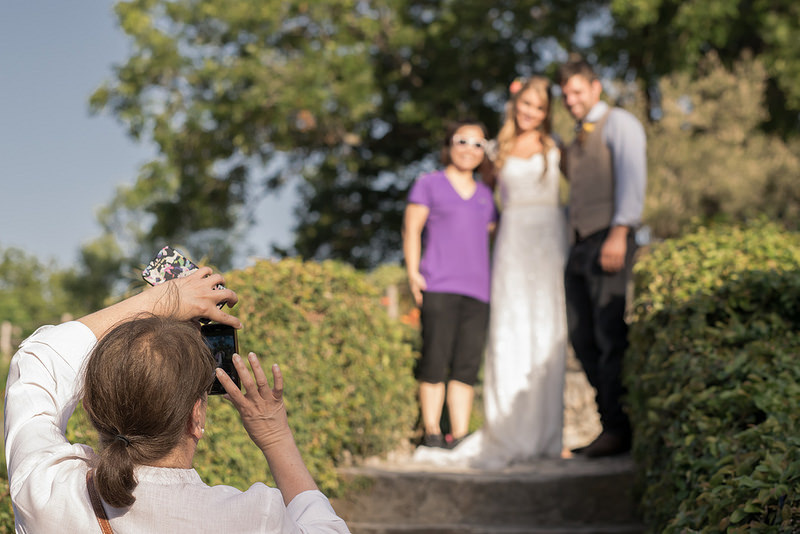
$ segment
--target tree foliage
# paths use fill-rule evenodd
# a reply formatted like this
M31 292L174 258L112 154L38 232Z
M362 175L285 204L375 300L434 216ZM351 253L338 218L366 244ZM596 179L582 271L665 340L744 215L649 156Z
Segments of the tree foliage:
M15 327L14 342L18 342L43 324L56 324L68 317L74 318L107 306L111 295L124 292L126 288L120 286L120 275L127 262L113 237L106 235L83 247L81 254L81 264L79 268L62 269L52 262L46 263L18 248L0 248L0 322L8 321ZM137 276L140 285L142 280Z
M800 210L800 189L795 178L800 174L800 141L786 140L758 129L766 114L763 102L768 73L761 62L746 54L729 69L725 68L717 54L712 51L700 61L695 75L679 72L662 79L660 83L663 116L659 121L647 124L649 163L649 180L646 200L645 219L659 238L679 236L696 219L704 221L723 218L734 221L743 221L758 215L766 215L796 229Z
M800 132L800 86L796 83L800 76L800 4L792 0L611 0L608 4L612 22L597 42L597 54L602 63L616 66L619 70L636 76L652 89L661 77L677 72L692 73L707 53L714 52L729 69L747 50L760 60L768 74L763 93L769 114L762 119L768 128L784 137L795 136Z
M65 313L75 313L69 304L69 295L64 286L64 279L67 273L59 270L53 265L43 263L33 256L17 248L0 248L0 322L9 321L16 329L14 342L18 342L42 324L57 323Z
M129 265L129 261L123 254L113 235L105 234L82 247L80 265L79 269L72 269L59 274L59 280L67 296L70 307L70 313L76 316L98 310L110 304L109 299L114 295L125 292L124 279L128 278L129 285L134 279L141 284L141 279L139 275L127 275L133 266Z
M106 215L106 228L152 250L159 240L186 242L200 231L210 259L224 266L218 246L223 237L213 231L234 229L248 200L248 184L276 188L288 182L301 185L302 205L298 206L295 252L307 257L345 258L360 267L372 265L399 250L399 215L408 184L421 169L432 165L445 120L471 114L496 127L509 79L546 62L554 43L568 44L580 13L567 1L438 2L414 0L289 2L238 0L136 0L115 5L121 28L134 42L128 61L115 69L115 80L98 89L92 97L93 109L112 111L136 138L151 137L161 156L143 168L135 185L119 193Z
M91 98L93 110L112 112L135 138L154 141L160 156L143 166L134 185L120 189L100 218L107 234L116 238L132 264L141 263L166 242L185 244L195 257L203 256L225 270L258 198L279 187L298 187L301 202L296 206L293 247L275 252L315 259L338 258L363 269L399 256L401 215L408 186L421 171L433 168L446 121L473 115L496 132L510 79L536 71L551 72L566 50L582 50L617 79L642 81L643 115L650 123L651 146L664 148L650 154L654 178L652 190L674 189L677 161L685 163L678 188L696 189L724 172L710 162L728 160L727 170L739 169L740 157L764 156L771 142L756 132L765 124L787 141L797 130L800 90L792 83L800 70L797 5L790 1L698 0L523 1L329 0L284 2L243 0L132 0L115 4L120 26L132 41L130 56L115 68L114 79L98 89ZM745 107L751 115L733 129L751 128L730 159L709 145L707 157L664 159L669 142L658 137L714 143L718 125L694 124L685 131L683 121L658 123L686 94L697 110L721 96L710 81L701 91L694 88L706 75L703 59L710 50L730 73L747 49L765 72ZM692 202L679 208L689 214L706 215L710 209ZM712 211L724 211L730 205L722 198L711 198ZM786 190L784 180L775 178L773 197Z

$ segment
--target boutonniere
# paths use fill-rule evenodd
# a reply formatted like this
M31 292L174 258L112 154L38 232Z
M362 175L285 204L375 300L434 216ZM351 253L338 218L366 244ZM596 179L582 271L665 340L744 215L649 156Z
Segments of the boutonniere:
M583 144L586 138L595 128L595 124L590 122L583 122L576 127L576 136L579 143Z

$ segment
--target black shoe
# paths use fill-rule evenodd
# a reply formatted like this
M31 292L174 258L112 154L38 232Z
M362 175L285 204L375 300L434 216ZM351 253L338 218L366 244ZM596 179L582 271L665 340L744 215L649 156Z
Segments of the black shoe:
M447 444L443 435L441 434L424 434L421 444L423 446L430 447L447 448Z
M589 458L595 458L619 455L629 452L631 448L631 440L629 436L611 432L603 431L590 445L573 450L572 452L576 454L582 454Z
M573 454L583 454L588 447L588 445L584 446L572 449L569 451Z

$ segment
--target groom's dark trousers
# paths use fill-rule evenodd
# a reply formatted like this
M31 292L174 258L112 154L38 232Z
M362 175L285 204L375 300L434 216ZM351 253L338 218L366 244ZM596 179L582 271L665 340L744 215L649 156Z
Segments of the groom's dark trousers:
M596 399L603 429L629 439L631 431L629 419L622 408L622 397L625 392L621 379L623 355L627 347L627 325L624 319L626 303L626 293L636 247L633 230L628 235L625 269L615 273L604 272L599 265L600 250L608 233L607 228L583 238L576 237L568 258L565 274L565 284L569 337L577 358L581 363L590 383L597 391Z

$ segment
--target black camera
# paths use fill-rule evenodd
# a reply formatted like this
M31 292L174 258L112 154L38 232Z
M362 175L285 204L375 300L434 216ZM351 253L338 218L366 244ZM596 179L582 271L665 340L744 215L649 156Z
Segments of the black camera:
M201 325L201 333L214 358L217 367L222 368L231 378L237 387L241 387L238 373L235 368L232 359L233 354L238 352L238 345L236 329L227 325L214 323ZM209 394L215 395L224 394L227 392L216 377Z
M216 366L222 368L231 378L237 387L241 388L239 377L232 361L233 354L238 352L238 344L236 331L233 327L222 324L213 324L204 319L200 319L202 335L216 362ZM146 267L142 274L145 281L152 285L156 285L167 281L187 275L196 270L197 266L187 258L179 251L165 245L156 255ZM216 377L209 393L218 395L227 393ZM219 285L214 289L224 289L223 285ZM225 302L217 304L220 309Z

